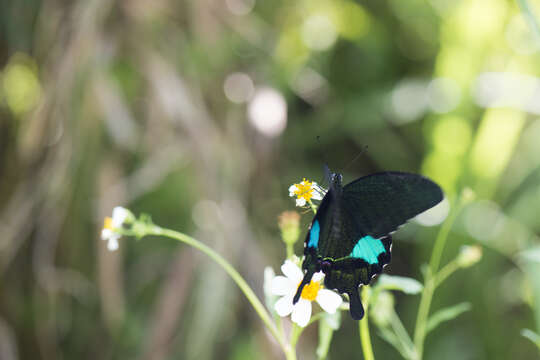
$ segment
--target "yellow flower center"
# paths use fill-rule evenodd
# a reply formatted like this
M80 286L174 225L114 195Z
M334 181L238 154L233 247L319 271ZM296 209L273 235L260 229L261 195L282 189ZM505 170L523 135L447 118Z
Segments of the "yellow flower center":
M105 217L104 221L104 225L103 228L106 229L112 230L113 228L112 218L110 217Z
M301 298L311 301L313 301L316 299L319 289L320 291L321 286L320 282L312 281L307 285L305 286L304 287L301 294Z
M304 178L302 182L298 184L296 184L296 189L293 193L299 198L303 198L307 201L311 200L312 194L312 185L313 183L309 181Z

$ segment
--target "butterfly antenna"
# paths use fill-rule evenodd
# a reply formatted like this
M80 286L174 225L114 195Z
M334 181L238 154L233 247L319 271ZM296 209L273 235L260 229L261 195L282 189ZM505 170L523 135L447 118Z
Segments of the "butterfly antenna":
M367 153L368 149L368 147L366 144L360 151L356 157L351 160L347 166L343 169L344 171L348 169L353 163L365 153Z
M324 163L323 170L324 177L319 181L319 184L323 185L326 181L328 183L328 187L330 187L331 182L332 178L332 172L328 166L328 160L326 157L326 152L324 152L323 155L323 159ZM317 141L320 145L321 141L321 136L317 134Z

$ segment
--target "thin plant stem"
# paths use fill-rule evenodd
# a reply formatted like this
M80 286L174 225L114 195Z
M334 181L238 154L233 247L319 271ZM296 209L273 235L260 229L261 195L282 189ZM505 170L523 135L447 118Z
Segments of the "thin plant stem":
M265 308L251 288L243 278L230 263L225 260L222 256L206 245L185 234L169 229L165 229L155 225L147 227L146 235L152 235L165 236L180 241L201 251L207 255L224 269L237 285L244 294L270 332L278 342L286 356L287 360L296 360L296 355L293 349L290 345L286 343L283 337L279 332Z
M287 259L291 259L294 254L294 249L293 244L289 243L286 243L286 253Z
M414 335L414 341L416 350L418 355L418 359L422 359L423 351L423 345L426 334L425 334L429 312L434 290L434 282L432 278L431 274L426 274L426 280L424 286L418 312L415 330Z
M451 275L460 268L460 267L459 263L455 260L453 260L442 268L436 275L435 278L435 287L437 287L443 282Z
M310 200L308 200L308 202L314 214L316 214L317 210L318 207Z
M364 305L364 309L365 311L364 316L359 322L359 327L360 337L364 359L365 360L373 360L375 359L372 347L368 319L369 295L367 286L362 286L362 298Z
M429 267L426 272L425 277L424 289L421 298L416 323L414 334L414 342L418 359L422 359L424 342L426 335L426 328L431 304L434 292L437 285L436 276L441 260L443 251L451 228L462 206L462 201L460 197L453 203L457 205L455 209L451 205L451 211L448 218L444 223L439 232L436 239L431 258Z
M300 336L303 331L303 327L298 326L296 323L293 323L292 326L292 332L290 341L292 349L293 348L295 348L298 340Z
M312 316L308 323L308 325L306 327L317 321L321 320L323 316L323 313L321 312L318 313Z
M452 210L449 215L448 219L444 222L437 236L433 250L432 255L430 262L430 266L431 274L436 274L439 268L442 255L449 233L454 222L461 207L461 202L459 199L455 202L458 208Z

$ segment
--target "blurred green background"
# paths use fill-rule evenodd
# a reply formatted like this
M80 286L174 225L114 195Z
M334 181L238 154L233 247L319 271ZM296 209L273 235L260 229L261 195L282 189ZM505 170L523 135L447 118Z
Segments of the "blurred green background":
M201 254L174 241L160 238L122 239L119 251L109 253L99 235L104 219L116 204L151 214L155 223L193 235L230 259L262 299L263 269L270 265L277 271L285 256L277 225L278 214L295 206L286 189L303 178L322 180L322 164L343 173L345 182L375 171L396 170L423 173L441 184L450 200L466 186L474 191L477 199L463 210L452 229L442 262L455 257L462 244L482 244L482 262L451 277L435 294L433 310L464 301L472 303L472 309L427 336L425 359L537 359L539 349L519 333L523 328L540 329L540 41L515 0L307 0L300 1L210 0L173 1L167 0L76 1L2 0L0 4L0 359L273 359L282 357L253 310L226 274ZM395 236L393 262L384 272L421 279L420 266L428 261L437 229L412 223ZM356 322L345 316L342 326L334 335L329 358L362 358ZM397 310L409 330L414 326L419 297L396 295ZM318 333L313 326L304 333L299 346L299 359L313 359ZM396 359L400 356L372 330L376 358ZM312 214L303 213L302 224L306 230ZM539 0L529 2L533 11L540 8ZM370 150L350 164L365 146Z

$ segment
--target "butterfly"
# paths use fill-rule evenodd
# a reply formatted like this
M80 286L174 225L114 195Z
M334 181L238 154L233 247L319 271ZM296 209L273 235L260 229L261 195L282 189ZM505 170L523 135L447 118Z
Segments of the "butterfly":
M304 243L304 259L302 268L305 274L293 299L293 304L298 301L305 285L309 284L314 273L321 271L325 274L324 283L326 288L336 290L340 293L347 293L350 301L350 313L353 319L358 320L363 319L364 311L358 292L360 284L368 285L373 277L382 272L383 267L391 261L392 233L408 220L438 204L443 198L443 192L436 183L420 175L401 172L382 172L362 177L342 187L342 174L332 173L326 168L330 188L325 195L311 224Z

